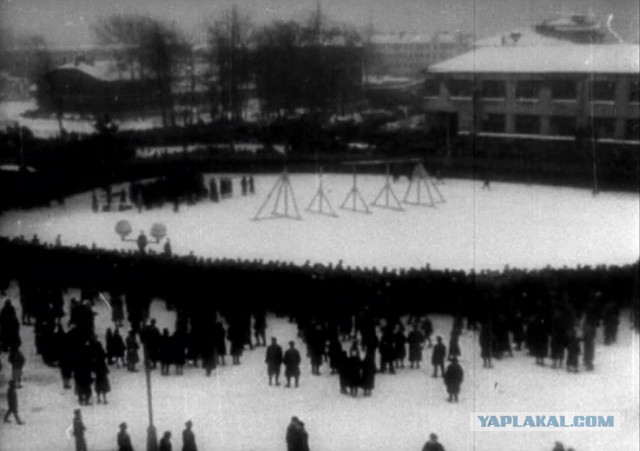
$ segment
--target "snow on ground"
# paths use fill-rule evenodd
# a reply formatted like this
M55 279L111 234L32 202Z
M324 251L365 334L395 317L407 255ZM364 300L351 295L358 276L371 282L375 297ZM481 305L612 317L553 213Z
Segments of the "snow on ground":
M515 357L496 361L493 370L483 369L476 335L467 331L460 340L465 377L459 404L447 403L443 380L430 378L431 367L425 363L420 370L401 369L396 376L378 374L373 397L353 399L340 394L337 377L328 374L327 365L322 366L322 376L311 376L308 359L303 358L301 388L268 387L263 348L245 351L241 365L220 367L208 379L201 368L186 368L183 376L161 377L156 370L152 375L154 418L159 434L166 430L173 431L174 449L181 449L181 432L186 420L192 419L200 450L249 451L273 451L285 449L284 435L290 416L297 415L306 423L312 451L413 451L421 449L431 432L436 432L447 451L486 450L549 451L557 439L579 451L637 451L638 439L638 335L632 331L625 312L617 343L609 347L602 346L602 336L598 335L595 372L575 374L536 365L524 352L516 352ZM0 424L0 451L72 451L75 445L66 433L77 405L72 390L64 390L57 369L44 366L34 352L32 328L22 327L22 336L27 359L23 387L19 392L20 411L26 425ZM110 376L112 387L108 405L93 405L82 408L89 449L95 451L114 451L118 423L128 422L135 450L145 449L147 414L144 374L112 368ZM619 412L623 423L618 431L525 432L470 432L470 415L472 411ZM276 336L282 344L293 338L302 349L294 324L269 316L267 336ZM161 327L172 328L174 317L160 301L154 301L151 312ZM97 304L96 331L102 337L111 317L106 304ZM434 316L435 335L447 337L451 327L451 317ZM2 355L4 369L0 376L0 414L4 414L7 372L6 355ZM14 285L8 293L17 305L17 289ZM71 290L65 297L78 296L77 291ZM425 353L426 360L430 359L430 350Z
M421 267L428 263L432 268L501 269L505 266L530 268L567 265L626 264L636 261L640 252L638 232L640 225L639 196L632 193L602 193L594 198L588 190L502 183L492 183L491 190L482 190L478 182L449 179L439 187L446 200L435 208L408 205L400 212L372 207L370 215L338 209L351 187L351 175L325 175L324 188L339 218L318 215L305 211L316 190L316 176L293 174L291 181L303 220L274 219L251 221L277 179L277 175L256 175L256 196L241 197L238 176L234 176L234 197L217 204L205 201L193 206L182 206L179 214L174 213L171 206L139 213L134 211L93 214L89 193L73 196L62 206L4 213L0 220L0 234L8 236L23 235L28 238L37 233L42 240L52 242L61 233L63 244L96 244L100 247L117 248L133 244L121 242L114 230L115 223L122 219L130 220L136 237L140 230L148 231L153 223L160 222L166 224L174 252L216 257L279 259L303 264L306 260L336 264L341 258L347 266ZM358 176L358 186L367 202L371 202L383 186L384 177L375 175ZM391 185L399 198L403 198L408 185L407 178Z

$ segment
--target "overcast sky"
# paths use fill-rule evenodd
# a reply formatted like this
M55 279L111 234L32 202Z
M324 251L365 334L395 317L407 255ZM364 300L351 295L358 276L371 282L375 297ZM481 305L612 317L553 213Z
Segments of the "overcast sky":
M590 9L597 14L614 13L613 28L626 39L637 42L640 0L321 0L322 9L331 19L363 26L372 18L375 28L380 31L413 31L429 33L460 30L474 34L480 38L539 22L543 18L560 13L588 13ZM143 13L175 22L185 31L197 36L208 18L215 17L234 3L258 24L275 19L302 19L315 7L317 0L0 0L0 25L4 31L22 34L42 34L51 45L73 47L92 42L90 27L97 17L118 13Z

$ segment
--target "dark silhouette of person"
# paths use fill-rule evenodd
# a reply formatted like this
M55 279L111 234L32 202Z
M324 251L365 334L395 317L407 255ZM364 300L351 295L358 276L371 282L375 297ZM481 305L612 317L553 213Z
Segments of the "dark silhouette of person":
M4 422L9 424L10 420L9 419L11 414L13 414L17 424L21 425L25 423L20 419L18 409L18 404L17 389L16 384L14 380L10 380L7 393L8 409L4 417Z
M72 429L75 442L76 451L87 451L87 447L85 438L85 434L86 428L83 423L80 409L74 409L74 416L72 425Z
M458 362L456 357L451 358L451 362L447 368L444 375L444 381L449 395L448 402L458 402L458 397L460 390L461 384L463 380L463 370Z
M137 243L138 249L141 254L145 254L147 245L148 245L148 239L144 233L144 231L141 231L137 239Z
M308 438L308 434L304 427L304 423L294 416L291 420L286 432L286 442L288 451L309 451Z
M273 337L271 339L271 343L267 349L266 352L265 362L267 365L269 385L272 385L272 380L275 376L275 385L278 386L280 385L279 380L280 373L283 360L283 351L281 347L277 342L277 338Z
M172 451L171 434L171 432L167 431L165 431L159 443L159 451Z
M444 365L446 354L446 346L442 342L442 338L440 335L436 338L437 342L433 349L432 353L432 357L431 361L433 366L433 373L432 377L435 378L438 376L438 368L440 368L442 377L445 371Z
M182 433L183 445L182 451L197 451L197 447L195 439L195 435L192 430L192 421L188 420L185 424L185 428Z
M431 432L429 441L425 443L424 448L423 446L422 451L445 451L443 445L438 442L438 438L436 434Z
M120 424L119 429L120 429L117 435L117 439L118 451L133 451L133 447L132 444L131 439L127 431L127 424L124 422Z
M287 387L290 387L291 378L295 379L295 387L299 386L300 367L301 357L299 351L295 347L295 343L291 340L289 343L289 349L284 353L285 376L287 380Z

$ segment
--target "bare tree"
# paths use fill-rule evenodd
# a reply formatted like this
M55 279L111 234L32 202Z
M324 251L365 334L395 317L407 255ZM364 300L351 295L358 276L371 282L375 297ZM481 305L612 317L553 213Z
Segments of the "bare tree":
M117 55L124 55L127 60L131 78L135 78L136 68L139 79L144 80L150 79L157 87L161 97L160 102L164 125L176 125L172 86L179 62L179 58L188 48L186 41L180 32L174 25L144 16L136 15L113 15L99 20L94 24L93 31L98 42L102 45L108 45L115 49Z
M221 17L208 27L208 39L211 50L210 61L217 71L217 82L212 88L214 92L211 98L219 103L222 110L223 116L228 116L236 123L242 121L244 109L247 100L244 95L244 89L251 79L251 72L250 43L252 28L252 24L249 16L240 14L235 5L231 9L225 12Z

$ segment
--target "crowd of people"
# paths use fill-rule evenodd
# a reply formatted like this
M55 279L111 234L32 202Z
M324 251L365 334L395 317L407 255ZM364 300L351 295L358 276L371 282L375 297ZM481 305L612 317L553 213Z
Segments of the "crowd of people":
M173 210L178 212L181 204L193 205L206 199L216 202L233 196L233 180L230 176L211 177L207 184L202 173L171 174L154 180L140 182L136 181L130 183L127 188L121 188L115 191L110 184L97 191L92 191L91 198L91 207L93 212L127 211L135 208L139 211L160 208L167 204L173 205ZM255 193L255 183L252 175L243 175L239 181L240 191L243 196Z
M296 325L308 357L311 375L336 374L336 389L348 396L372 395L378 375L419 369L429 348L433 378L442 377L448 401L457 403L464 378L459 340L465 330L477 330L479 352L488 371L499 359L512 357L515 351L527 351L534 363L567 370L576 372L582 365L586 371L594 370L595 330L602 326L605 346L616 342L621 309L634 305L633 285L637 279L638 265L552 269L470 273L426 268L398 271L314 265L297 266L279 262L216 260L160 254L101 250L40 243L38 239L0 239L0 248L6 258L0 289L7 289L10 280L18 280L21 317L8 299L0 310L0 346L12 368L8 416L13 414L19 423L17 396L24 359L20 328L33 325L36 349L43 362L59 369L64 388L74 388L80 405L89 405L95 392L97 403L106 403L111 386L108 374L120 367L136 372L140 363L152 370L160 367L160 375L182 374L185 368L201 368L208 376L231 355L231 364L239 366L244 350L264 345L268 384L279 385L282 367L287 386L295 388L304 383L301 367L303 357L292 340L284 352L275 336L266 347L267 311L288 318ZM174 330L160 329L150 315L151 299L161 297L176 316ZM106 297L111 307L112 323L103 338L96 335L93 305ZM451 313L454 323L445 341L441 330L436 337L429 313ZM74 286L82 287L79 297L65 304L65 289ZM288 292L307 292L305 306ZM193 302L210 293L210 302ZM233 300L219 294L233 292Z

